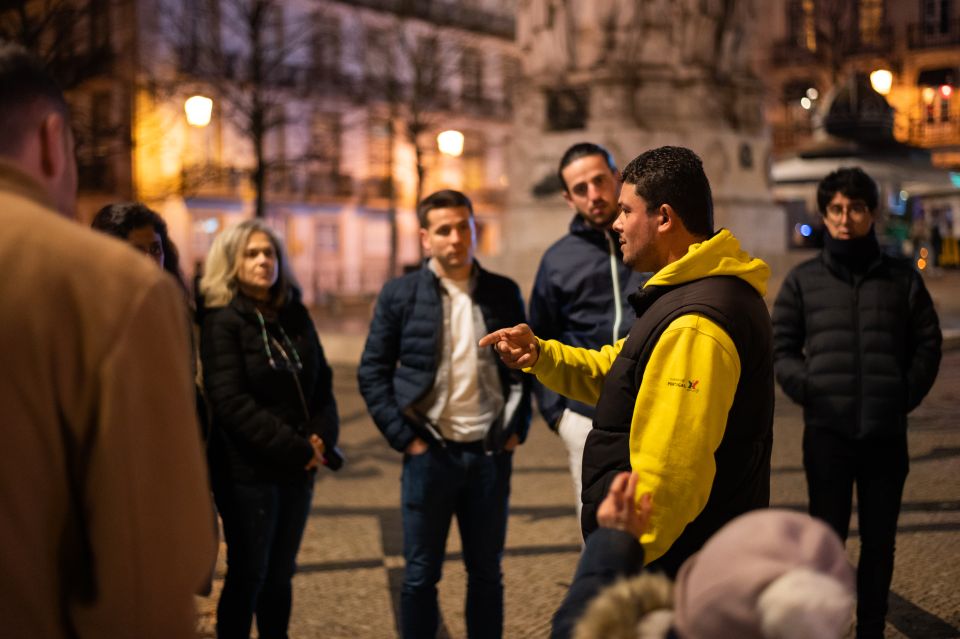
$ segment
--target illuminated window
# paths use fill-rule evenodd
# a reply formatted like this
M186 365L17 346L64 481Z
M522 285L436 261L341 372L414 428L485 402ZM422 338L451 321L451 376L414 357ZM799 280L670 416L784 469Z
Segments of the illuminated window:
M815 0L791 0L788 6L788 15L790 39L795 46L812 52L816 51L816 5Z
M859 19L859 36L861 44L880 44L881 33L884 19L884 0L860 0L858 9Z
M803 0L801 5L803 18L802 25L803 42L802 43L805 48L812 52L817 51L816 22L816 6L814 0Z
M485 138L481 131L471 131L465 136L466 142L462 156L463 176L463 187L466 192L479 192L487 188L486 162L487 158L487 150Z

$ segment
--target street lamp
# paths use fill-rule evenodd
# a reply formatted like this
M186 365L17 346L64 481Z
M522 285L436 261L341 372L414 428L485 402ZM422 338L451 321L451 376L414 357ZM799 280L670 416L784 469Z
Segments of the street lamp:
M891 89L893 76L889 70L885 69L878 69L869 74L871 85L876 92L884 96L888 95Z
M186 100L184 104L184 108L188 124L195 127L205 127L210 123L212 111L213 103L212 99L201 95L194 95Z
M441 153L453 157L458 157L463 153L464 143L464 134L455 130L446 130L437 135L437 141L438 147Z

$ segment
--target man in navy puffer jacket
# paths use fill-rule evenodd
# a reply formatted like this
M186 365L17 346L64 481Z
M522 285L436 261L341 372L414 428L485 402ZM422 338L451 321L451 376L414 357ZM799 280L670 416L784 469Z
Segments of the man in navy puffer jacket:
M879 195L875 184L860 168L843 168L828 175L818 186L817 200L828 233L822 254L790 271L775 303L773 315L775 373L785 393L804 408L803 454L810 501L809 514L826 520L844 540L849 530L852 490L856 483L861 550L858 572L858 638L882 637L893 569L896 528L904 484L908 471L907 414L919 404L935 380L941 356L941 334L934 306L922 280L909 262L882 254L873 229Z
M500 638L503 624L503 589L500 562L505 540L513 449L525 439L531 414L528 376L508 369L490 349L477 347L478 338L499 327L525 321L523 303L518 286L512 280L483 270L474 259L476 234L471 201L458 191L442 190L427 197L418 206L421 242L430 258L421 269L386 283L379 297L358 372L360 390L375 422L393 448L403 452L402 506L405 570L400 603L400 630L404 639L435 637L439 623L436 585L440 579L450 521L456 513L467 571L466 626L470 639Z
M558 176L564 189L563 196L569 207L575 211L568 233L548 248L541 260L530 299L530 325L535 334L545 339L555 339L569 345L594 349L611 344L626 336L635 319L635 313L627 297L639 289L651 274L635 272L624 263L618 236L610 229L619 212L617 206L621 180L612 156L608 150L597 144L582 142L568 148L559 162ZM596 407L560 396L534 381L534 392L540 411L549 427L559 434L567 449L576 499L577 522L580 518L582 459L586 438L592 426Z

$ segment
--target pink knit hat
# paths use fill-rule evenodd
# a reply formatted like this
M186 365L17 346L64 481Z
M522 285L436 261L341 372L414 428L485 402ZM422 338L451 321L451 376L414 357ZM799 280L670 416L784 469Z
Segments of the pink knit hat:
M773 636L812 637L841 636L851 620L855 589L854 573L839 538L825 523L803 514L784 510L766 509L751 512L734 519L709 539L702 549L682 565L676 578L674 627L682 639L704 639L716 637L736 637L740 639L760 639Z

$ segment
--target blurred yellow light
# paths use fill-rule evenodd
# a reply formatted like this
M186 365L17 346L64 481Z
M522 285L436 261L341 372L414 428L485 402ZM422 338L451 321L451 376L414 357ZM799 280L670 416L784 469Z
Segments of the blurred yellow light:
M876 92L882 95L888 95L892 86L893 75L889 70L883 69L874 70L870 75L870 81L873 88Z
M198 94L187 99L184 104L184 108L188 124L197 127L205 127L210 123L213 103L212 99Z
M464 143L464 136L461 132L454 130L446 130L437 135L437 139L438 147L441 153L454 157L458 157L463 153Z
M922 90L922 98L924 103L928 105L933 103L936 95L935 89L931 87L924 87Z
M923 270L925 269L927 265L927 261L925 259L921 258L922 259L918 259L917 264L918 269L922 271Z

